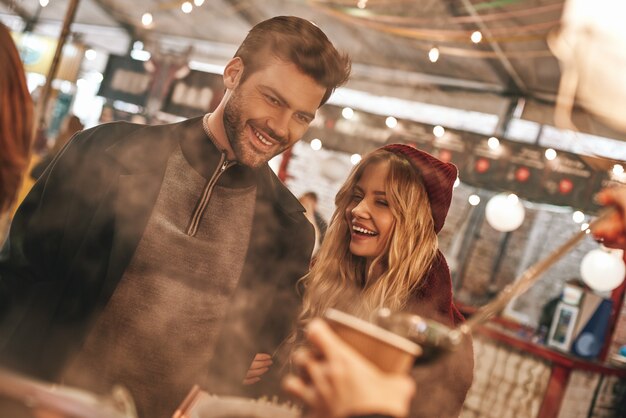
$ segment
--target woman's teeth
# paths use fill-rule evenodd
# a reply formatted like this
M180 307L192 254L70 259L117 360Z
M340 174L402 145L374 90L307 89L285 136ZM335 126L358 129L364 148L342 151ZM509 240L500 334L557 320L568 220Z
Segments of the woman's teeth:
M373 231L367 230L367 229L356 226L353 226L353 230L360 233L375 236L373 235L377 235L377 233Z

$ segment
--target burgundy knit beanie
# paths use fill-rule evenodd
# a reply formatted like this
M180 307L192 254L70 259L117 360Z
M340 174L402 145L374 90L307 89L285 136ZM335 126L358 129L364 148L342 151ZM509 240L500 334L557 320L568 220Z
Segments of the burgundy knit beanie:
M454 164L446 163L427 153L411 146L402 144L390 144L381 148L407 159L420 173L429 199L434 223L435 232L439 233L443 226L451 203L453 186L457 178L458 172L457 168Z

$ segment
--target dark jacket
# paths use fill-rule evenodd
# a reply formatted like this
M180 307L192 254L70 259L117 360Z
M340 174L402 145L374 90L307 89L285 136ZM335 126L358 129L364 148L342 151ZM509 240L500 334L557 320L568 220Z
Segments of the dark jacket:
M136 250L158 195L168 158L177 145L194 140L202 130L200 117L175 124L158 126L136 125L122 122L102 125L76 135L51 163L20 207L13 221L9 237L0 257L0 363L42 379L54 380L67 362L81 346L89 329L110 298ZM256 169L257 194L250 241L243 271L216 348L210 375L219 376L219 385L208 391L236 393L256 352L271 352L284 337L297 306L295 283L307 270L315 233L304 215L302 206L277 178L268 165ZM215 158L220 153L212 146L208 158Z

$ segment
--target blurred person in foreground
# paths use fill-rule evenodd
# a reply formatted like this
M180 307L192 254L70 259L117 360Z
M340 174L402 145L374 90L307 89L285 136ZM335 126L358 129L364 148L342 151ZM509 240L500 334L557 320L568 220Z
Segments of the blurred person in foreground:
M454 183L457 177L457 168L409 145L391 144L370 153L356 166L336 196L336 210L331 220L326 237L318 253L317 261L301 282L304 289L303 308L298 321L302 328L315 317L322 316L327 308L336 308L369 319L380 307L396 312L409 312L453 328L464 320L453 302L450 272L443 254L439 251L437 234L443 227L451 201ZM410 410L398 416L451 418L458 417L473 378L473 354L471 340L468 336L457 351L445 355L432 362L414 367L411 373L416 387ZM330 415L331 407L318 416L339 417L387 411L365 409L368 400L366 396L359 402L355 393L353 409L340 407L337 415ZM304 380L296 377L286 380L287 390L309 402L312 398L303 391ZM317 366L315 356L298 354L293 359L310 374ZM372 368L363 366L362 384L371 386L368 390L382 385L368 379ZM331 390L313 380L312 390L324 398L323 392ZM330 353L328 369L342 366ZM343 405L342 390L337 387L337 404ZM311 405L314 411L333 403L324 401L319 406ZM297 335L295 345L301 344L303 336ZM385 374L379 373L380 380L385 381ZM399 394L405 400L407 390Z
M306 336L313 348L300 349L294 355L293 360L295 365L306 370L310 381L294 375L288 375L283 382L284 389L302 401L308 408L309 416L329 418L365 416L384 416L403 417L408 415L412 398L416 391L415 381L407 374L383 372L340 338L323 320L313 319L307 327Z
M18 210L7 243L0 257L0 311L1 328L0 361L21 372L97 392L108 392L113 384L123 384L134 396L141 418L170 417L194 383L212 393L247 394L243 382L256 383L271 364L270 354L284 338L297 309L296 281L307 271L315 233L303 214L304 208L271 171L266 162L298 141L335 88L347 80L351 68L348 57L338 52L318 26L298 17L271 18L254 26L224 70L225 96L213 113L174 124L149 126L121 122L104 124L80 133L57 155Z
M32 100L28 90L23 65L13 40L7 28L0 23L0 245L4 243L10 223L10 216L21 185L24 173L28 166L30 159L33 135L34 112Z
M596 196L596 201L604 206L613 206L616 210L604 220L600 220L595 226L592 231L595 238L601 240L603 244L609 247L622 249L626 250L626 186L620 186L602 189Z

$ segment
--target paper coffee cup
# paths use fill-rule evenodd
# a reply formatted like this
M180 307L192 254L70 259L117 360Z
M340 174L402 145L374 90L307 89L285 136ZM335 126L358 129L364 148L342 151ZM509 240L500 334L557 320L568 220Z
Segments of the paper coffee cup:
M362 355L385 372L409 372L416 358L422 354L422 350L420 346L405 338L369 322L335 309L329 309L324 313L324 318L338 335Z

